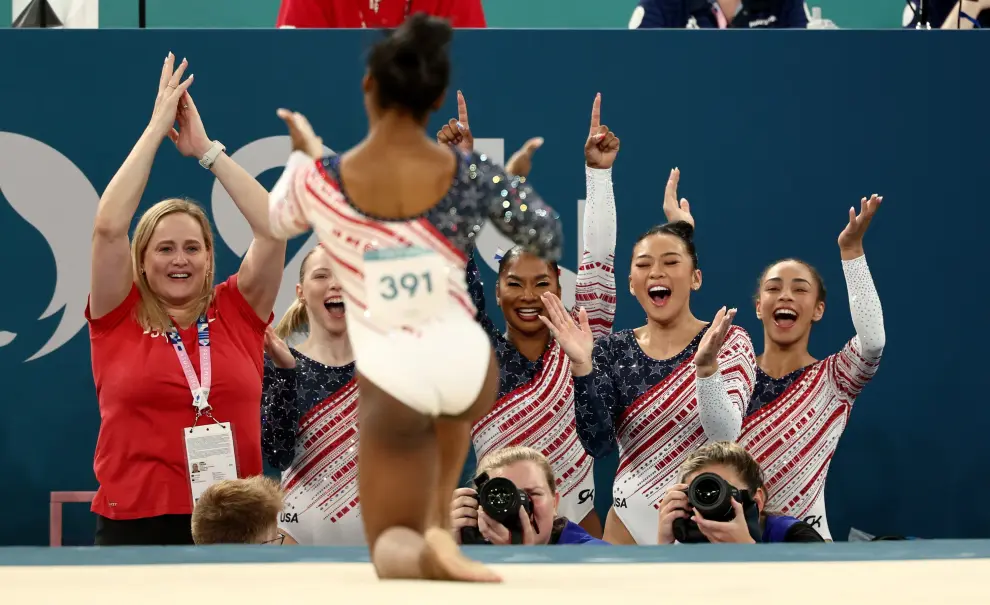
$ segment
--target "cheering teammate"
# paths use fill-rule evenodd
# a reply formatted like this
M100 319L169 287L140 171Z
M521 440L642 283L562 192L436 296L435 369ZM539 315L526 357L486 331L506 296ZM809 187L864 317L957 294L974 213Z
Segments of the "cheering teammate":
M485 219L531 252L554 261L560 257L562 231L556 215L529 185L507 175L481 154L464 155L423 136L429 113L440 107L449 81L451 28L447 22L417 13L372 49L363 83L370 130L366 138L346 154L321 159L322 144L301 115L279 110L292 135L294 151L271 197L272 228L287 238L313 227L330 255L332 270L341 283L348 311L346 318L359 376L359 496L372 561L379 577L499 581L498 575L463 556L450 532L449 495L454 491L466 457L471 425L489 410L497 394L498 366L487 337L474 318L476 311L465 286L465 264Z
M301 266L297 297L274 331L269 329L265 341L266 356L262 405L262 444L268 463L282 471L282 487L286 494L285 505L279 524L288 544L319 545L365 545L358 501L357 468L357 385L354 379L354 357L346 328L345 311L340 285L330 269L330 256L318 245L306 255ZM308 328L307 340L291 350L283 340Z
M560 494L559 516L571 519L597 538L602 535L602 524L594 510L594 484L593 459L585 452L577 436L574 414L574 388L569 359L537 317L545 312L541 298L543 292L561 293L558 266L513 247L500 259L495 299L503 314L508 329L503 337L485 312L484 294L479 272L472 258L468 265L468 285L481 322L496 351L500 369L499 398L490 412L471 429L478 460L509 446L525 446L535 448L549 460L556 480L555 492ZM587 195L583 223L585 251L577 274L576 299L586 312L596 338L610 333L615 312L614 254L616 235L616 213L610 172L621 141L600 122L601 94L594 99L589 136L585 145ZM455 144L468 153L474 148L464 96L458 93L458 120L452 120L436 135L440 143ZM531 141L507 163L506 169L515 176L528 177L531 152L538 141Z
M838 238L855 334L842 350L818 362L809 354L808 347L812 324L820 320L825 310L825 286L819 273L809 265L793 258L772 263L761 275L755 311L763 323L765 348L758 360L759 368L740 442L757 460L764 469L770 509L803 519L827 539L831 539L826 517L824 490L828 468L857 396L876 373L885 343L882 307L864 254L863 237L883 197L862 198L860 214L849 208L849 222Z
M583 445L593 457L603 457L619 444L620 461L613 487L614 504L606 521L605 540L614 544L656 544L658 532L658 507L666 489L677 482L679 467L692 452L708 441L734 441L739 435L745 406L750 398L756 363L750 338L742 328L730 325L737 310L720 309L710 324L695 318L689 307L690 294L702 286L693 237L693 222L686 199L677 202L678 169L672 171L665 191L664 211L670 223L650 229L634 245L629 289L647 313L646 326L617 332L595 341L587 319L575 323L552 292L543 295L549 318L541 318L570 358L574 377L577 427Z

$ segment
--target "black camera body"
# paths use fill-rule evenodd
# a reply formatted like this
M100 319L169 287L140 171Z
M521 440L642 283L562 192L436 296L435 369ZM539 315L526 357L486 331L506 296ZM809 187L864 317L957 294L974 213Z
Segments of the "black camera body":
M693 480L687 490L687 494L690 506L704 519L723 522L732 521L736 515L731 502L733 498L741 505L751 536L755 542L761 542L762 534L759 521L759 509L748 490L739 490L729 484L720 476L714 473L702 473ZM710 542L700 530L696 522L686 518L676 518L672 524L674 539L681 543L705 543Z
M512 537L512 544L522 544L522 527L519 515L520 508L524 509L532 521L534 510L532 500L525 491L521 490L511 481L503 477L489 478L487 473L481 473L474 481L478 496L479 508L484 511L490 517L501 524L509 530ZM465 527L460 530L462 544L467 545L490 544L481 534L477 527ZM534 531L537 525L533 522Z

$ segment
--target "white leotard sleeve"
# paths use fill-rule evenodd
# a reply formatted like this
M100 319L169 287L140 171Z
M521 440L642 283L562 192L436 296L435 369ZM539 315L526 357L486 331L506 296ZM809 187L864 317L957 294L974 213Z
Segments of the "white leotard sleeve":
M707 378L696 378L696 394L701 422L707 438L711 441L734 441L740 436L744 411L751 398L755 378L756 364L755 355L750 337L745 330L737 326L731 326L718 356L719 371Z
M614 320L616 305L616 291L614 269L614 256L616 245L617 220L611 173L611 169L597 169L586 166L586 198L583 216L583 254L577 275L575 307L583 307L588 314L590 327L596 339L611 333Z
M866 260L865 255L848 261L842 261L842 265L847 287L851 317L856 333L856 343L863 356L869 359L879 359L885 346L885 333L881 303Z

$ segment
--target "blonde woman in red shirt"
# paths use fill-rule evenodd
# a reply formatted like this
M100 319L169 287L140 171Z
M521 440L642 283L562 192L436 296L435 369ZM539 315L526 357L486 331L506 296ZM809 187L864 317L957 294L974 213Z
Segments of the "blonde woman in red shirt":
M191 515L196 498L217 480L261 474L260 413L263 338L272 313L284 266L285 242L271 237L267 216L267 190L224 153L222 144L208 138L188 90L194 76L182 80L187 61L175 68L171 52L164 61L152 119L101 197L93 232L91 290L86 314L89 319L93 373L102 418L93 467L100 486L91 508L98 515L96 545L163 544L192 544ZM130 243L127 235L159 147L167 135L182 155L195 158L214 173L252 227L254 239L237 273L214 287L215 263L212 228L203 210L193 202L175 198L156 203L141 216Z

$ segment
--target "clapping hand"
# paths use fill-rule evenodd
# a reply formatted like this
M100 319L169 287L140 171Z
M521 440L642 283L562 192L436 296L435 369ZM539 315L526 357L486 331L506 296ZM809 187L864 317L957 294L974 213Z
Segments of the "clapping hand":
M681 198L678 202L677 193L677 189L679 182L680 172L678 167L671 170L665 190L663 206L664 213L668 222L684 221L690 224L694 227L695 223L693 216L690 211L690 205L687 199Z
M557 296L551 293L544 293L541 297L546 313L550 317L538 316L542 323L547 326L551 334L571 360L573 375L580 376L590 373L591 369L594 340L587 313L583 307L578 313L580 323L576 323Z
M858 216L852 206L849 210L849 222L837 238L843 260L851 260L859 257L864 254L863 242L864 236L874 215L879 208L883 198L874 193L869 199L861 198L861 209Z
M471 132L469 124L468 112L464 96L461 91L457 91L457 98L458 118L451 120L437 132L437 140L439 144L444 145L444 144L456 146L462 153L469 154L474 151L474 138Z
M717 358L723 344L728 331L737 312L736 308L728 310L723 306L716 315L713 321L700 342L695 357L698 378L706 378L718 372Z
M152 117L148 127L156 135L162 138L166 136L172 137L173 133L177 134L173 127L176 120L178 104L193 81L193 74L183 81L182 77L188 63L185 59L174 69L174 56L170 51L164 62L161 72L159 86Z
M601 95L599 92L594 99L589 134L585 144L585 150L586 166L597 169L607 169L612 167L620 147L620 139L606 126L601 124Z
M177 110L178 129L172 127L169 137L183 156L201 158L210 150L212 143L206 133L201 117L189 92L187 90L181 97Z
M270 326L268 326L265 333L264 342L264 351L270 357L277 368L284 369L290 369L295 368L296 364L295 359L286 343L276 335L274 329Z

